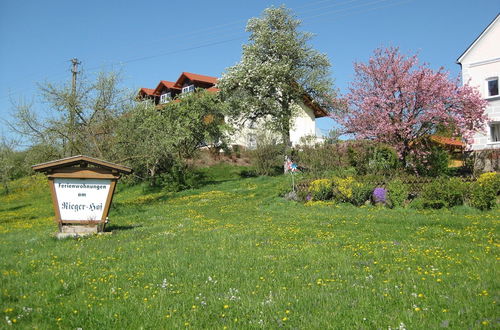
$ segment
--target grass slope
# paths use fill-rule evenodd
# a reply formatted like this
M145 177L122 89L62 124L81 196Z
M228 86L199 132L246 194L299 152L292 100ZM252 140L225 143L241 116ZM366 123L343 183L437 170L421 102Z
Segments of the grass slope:
M48 186L43 176L22 179L14 183L14 193L0 197L0 244L1 314L0 327L97 329L112 328L274 328L281 326L293 328L433 328L444 327L457 328L498 327L498 225L500 218L497 210L485 213L468 209L432 211L396 210L315 204L307 206L277 198L278 187L287 181L286 177L235 179L236 171L228 167L224 179L200 189L177 193L147 192L141 187L119 187L110 216L113 234L58 241L51 236L55 232Z

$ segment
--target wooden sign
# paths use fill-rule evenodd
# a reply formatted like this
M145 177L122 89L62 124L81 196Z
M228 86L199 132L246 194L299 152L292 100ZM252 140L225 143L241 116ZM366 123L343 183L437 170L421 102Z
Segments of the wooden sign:
M133 172L130 168L90 157L80 155L31 166L34 171L43 172L47 175L51 189L56 221L61 233L79 234L104 231L116 183L122 173L127 174Z

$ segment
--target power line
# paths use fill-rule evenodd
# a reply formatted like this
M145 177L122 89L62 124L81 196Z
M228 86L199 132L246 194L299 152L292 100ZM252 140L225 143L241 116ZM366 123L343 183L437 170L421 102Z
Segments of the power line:
M238 33L239 37L234 37L229 39L225 39L199 45L199 44L191 47L187 47L145 56L134 58L105 65L105 66L120 65L136 62L178 53L213 46L230 42L244 38L245 33ZM309 19L332 14L344 12L384 2L390 1L392 0L378 0L374 1L368 2L357 5L331 11L327 11L316 15L308 16L301 18L302 21ZM387 6L373 7L364 11L357 11L339 16L341 17L379 9L389 7L398 4L407 3L414 0L408 0L386 5ZM327 8L338 7L345 4L350 4L360 0L349 0L310 10L305 12L311 12ZM219 25L212 28L211 30L215 30L220 28L233 25L242 22L241 20L233 22ZM207 30L199 30L183 35L191 35L204 32L204 36L211 35L216 35L216 33L206 33ZM103 66L93 66L85 71L92 72L103 68ZM17 91L11 92L4 98L9 97L13 94L17 94L21 89L21 88ZM314 4L328 2L332 0L324 0L311 3ZM308 4L297 8L308 8L312 4ZM219 32L216 36L220 36Z
M243 38L243 36L229 39L206 44L206 45L197 46L189 47L183 49L170 51L152 55L139 57L137 58L126 60L109 64L110 65L117 64L125 64L159 57L186 51L197 49L214 45L219 44L225 43ZM338 10L324 12L320 14L309 16L302 18L304 20L318 17L334 13L338 13L371 5L383 2L391 1L393 0L376 0L359 5ZM91 72L102 68L102 66L95 66L87 70ZM360 0L350 0L335 4L337 5L354 2ZM332 7L333 6L328 6L325 8ZM326 2L324 1L318 1L321 2Z

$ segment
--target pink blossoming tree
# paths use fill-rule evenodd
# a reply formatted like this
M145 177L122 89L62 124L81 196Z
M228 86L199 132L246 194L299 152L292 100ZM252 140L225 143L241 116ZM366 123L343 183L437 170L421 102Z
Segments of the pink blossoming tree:
M408 155L422 155L423 151L419 142L425 137L436 132L439 127L445 127L456 136L461 136L466 142L472 138L472 134L483 126L486 119L485 110L486 103L477 90L467 85L460 87L458 79L453 81L449 79L448 74L442 68L437 71L430 69L427 64L419 65L417 55L407 56L400 53L398 48L376 49L374 55L367 63L355 63L355 78L346 97L343 109L332 115L345 129L345 133L352 133L358 138L375 140L389 144L396 149L404 165L408 165Z

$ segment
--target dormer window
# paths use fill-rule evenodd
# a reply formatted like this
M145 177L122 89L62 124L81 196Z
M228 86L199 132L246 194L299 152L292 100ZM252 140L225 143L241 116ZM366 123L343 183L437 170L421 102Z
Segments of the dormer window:
M194 88L195 89L194 85L188 85L190 86L186 86L182 88L182 93L187 93L194 92Z
M172 93L168 92L163 94L160 96L160 102L161 104L168 103L171 99L171 94Z
M499 88L498 84L499 80L498 77L494 77L494 78L487 79L487 96L490 97L498 96L499 94Z

